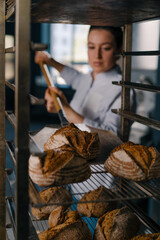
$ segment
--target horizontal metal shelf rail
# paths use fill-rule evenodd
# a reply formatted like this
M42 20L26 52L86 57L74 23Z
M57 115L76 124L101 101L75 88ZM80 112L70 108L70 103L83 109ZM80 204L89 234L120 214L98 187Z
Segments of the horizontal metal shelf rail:
M29 93L29 98L31 106L32 105L44 105L45 104L45 100L44 99L40 99L30 94ZM15 84L8 82L10 81L5 81L6 86L8 86L11 90L15 91Z
M5 80L6 87L7 85L11 90L15 91L15 84L10 83L10 82Z
M5 115L6 117L14 128L15 128L16 123L16 119L14 113L11 111L5 111Z
M160 86L156 86L144 84L138 83L128 82L124 82L120 81L120 82L115 81L111 83L118 86L122 86L128 88L133 88L142 90L149 91L153 92L160 93Z
M160 55L160 51L123 51L121 55L124 56L153 56L158 55L159 56Z
M153 232L155 232L159 233L160 231L160 226L143 212L140 208L141 207L136 206L136 205L127 201L122 202L131 209L140 219L143 224Z
M149 118L141 116L142 115L135 114L131 112L125 110L123 111L120 109L112 109L112 112L116 114L118 114L132 121L135 121L148 126L157 130L160 130L160 122L156 120Z
M11 47L5 49L5 53L15 53L15 46Z

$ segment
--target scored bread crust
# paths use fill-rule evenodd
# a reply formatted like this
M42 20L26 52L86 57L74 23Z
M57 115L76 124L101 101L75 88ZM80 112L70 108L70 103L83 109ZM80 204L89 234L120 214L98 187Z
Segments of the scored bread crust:
M107 159L104 164L104 168L113 175L116 176L122 177L135 181L139 181L154 178L160 177L160 171L158 171L158 169L160 165L160 155L157 150L153 147L148 147L137 144L135 144L131 142L127 142L127 143L121 145L115 148Z
M48 228L47 230L39 234L38 236L40 240L60 240L58 239L64 240L68 239L77 240L92 240L92 236L90 231L87 225L84 221L82 221L80 216L77 211L68 211L61 220L60 224L58 224L53 227Z
M40 240L65 240L69 239L76 240L92 240L92 237L87 225L84 221L75 221L77 222L69 223L64 223L58 226L47 229L46 231L41 233L38 235L39 239Z
M44 219L48 219L49 216L51 212L59 206L59 204L64 202L69 203L64 205L63 206L63 210L67 209L72 201L72 197L68 190L63 187L53 187L51 188L45 189L39 192L40 197L44 203L45 204L49 204L48 206L44 206L40 208L31 207L31 211L33 216L37 219L40 220ZM54 205L51 205L52 204Z
M123 207L120 209L116 209L105 214L100 218L99 218L95 229L94 236L94 240L127 240L134 236L138 231L140 226L140 222L134 213L132 213L127 207Z
M77 203L77 208L78 212L86 216L91 217L100 217L105 213L112 210L116 207L116 203L113 201L106 201L113 196L111 190L108 189L103 186L101 186L96 189L88 192L83 196L78 204ZM88 203L82 203L86 201L92 201ZM94 202L94 201L98 201L99 202Z
M98 154L99 153L100 143L98 133L91 133L86 131L82 131L76 127L73 123L72 123L60 128L53 134L51 136L46 142L44 145L44 150L48 150L58 148L64 145L68 145L69 146L80 156L88 160L95 158Z
M54 185L56 186L59 185L67 184L71 183L84 181L88 179L89 178L91 174L91 170L89 164L86 160L86 159L80 157L74 152L71 150L70 152L70 147L66 146L62 146L61 148L53 150L46 151L46 156L42 158L37 156L33 156L31 155L29 159L29 175L34 183L35 183L40 186L47 187Z

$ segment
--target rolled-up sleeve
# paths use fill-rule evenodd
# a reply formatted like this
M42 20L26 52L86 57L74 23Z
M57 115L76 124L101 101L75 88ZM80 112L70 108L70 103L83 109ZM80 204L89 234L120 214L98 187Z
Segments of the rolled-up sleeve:
M68 84L71 86L72 86L72 88L76 90L76 89L78 85L79 78L82 74L82 73L73 68L69 66L65 66L60 75L66 82Z

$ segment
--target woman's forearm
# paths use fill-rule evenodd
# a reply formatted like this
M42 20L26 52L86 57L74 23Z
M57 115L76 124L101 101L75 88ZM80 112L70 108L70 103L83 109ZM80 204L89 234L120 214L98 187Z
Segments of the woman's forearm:
M65 65L56 61L52 58L49 58L47 64L53 67L58 71L61 73L63 69L65 66Z
M43 63L51 66L57 69L58 72L59 70L60 74L63 69L65 65L54 60L48 52L42 51L37 51L35 54L35 63L39 64L40 62L44 62Z
M85 118L76 112L70 107L66 107L64 106L63 108L65 112L67 118L70 123L71 123L71 122L76 124L81 123L83 123L84 119Z

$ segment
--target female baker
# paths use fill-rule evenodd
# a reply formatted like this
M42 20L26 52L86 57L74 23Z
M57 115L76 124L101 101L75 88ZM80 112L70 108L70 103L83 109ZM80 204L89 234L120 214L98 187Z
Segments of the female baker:
M117 64L117 55L122 51L122 36L123 34L121 28L117 27L103 26L91 26L89 30L88 39L88 62L92 69L92 71L87 74L81 73L72 67L64 65L56 61L48 54L44 52L36 52L35 58L35 62L38 63L42 62L55 68L59 71L61 76L72 88L76 90L72 100L69 104L62 91L55 87L48 88L45 93L45 100L47 101L47 105L46 105L48 112L56 112L53 100L49 92L53 90L60 99L66 116L69 122L76 123L83 123L86 125L96 128L111 130L118 135L119 133L121 121L119 115L112 113L111 109L117 109L121 107L121 88L112 84L112 81L121 81L122 77L120 68ZM131 105L133 109L135 105L134 95L132 90L131 95Z

